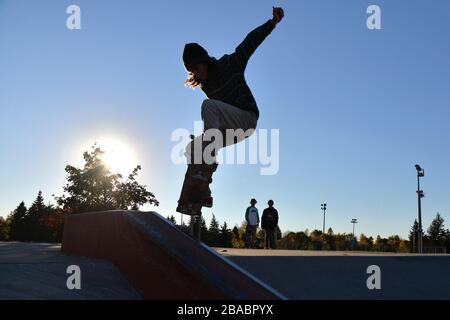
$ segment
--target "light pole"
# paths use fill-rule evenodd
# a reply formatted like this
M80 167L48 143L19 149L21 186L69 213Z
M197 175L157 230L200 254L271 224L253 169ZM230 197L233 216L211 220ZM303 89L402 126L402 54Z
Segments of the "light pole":
M323 235L325 235L325 220L327 205L328 204L324 203L322 204L321 205L321 210L323 210Z
M422 222L421 203L421 199L425 197L424 191L420 189L420 178L425 176L425 172L423 168L421 168L417 163L415 166L417 173L417 186L418 206L418 220L419 225L418 236L418 253L423 253L423 235Z
M357 219L353 218L351 221L352 225L353 223L353 228L352 239L351 246L352 250L354 249L355 237L355 224L358 223Z
M353 225L353 239L355 236L355 224L358 223L357 219L352 219L351 222Z
M353 225L353 231L352 236L353 234L352 241L352 246L351 244L352 250L354 249L355 237L355 224L358 223L357 219L353 218L351 221L351 222Z

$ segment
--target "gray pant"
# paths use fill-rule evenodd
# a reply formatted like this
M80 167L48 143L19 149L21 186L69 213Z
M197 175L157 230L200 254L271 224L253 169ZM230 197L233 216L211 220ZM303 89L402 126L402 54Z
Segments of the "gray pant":
M211 148L215 151L209 160L205 159L208 164L212 164L215 160L215 156L220 148L240 142L253 134L257 124L257 116L253 112L244 110L218 100L207 99L203 101L201 109L201 114L204 125L204 134L197 137L187 146L185 154L189 163L193 163L197 164L202 163L203 155L203 150L205 146L211 144L210 139L208 139L208 133L214 133L214 131L220 131L222 135L223 140L214 140ZM236 132L232 139L226 139L225 130L238 130L241 132ZM204 138L209 141L204 142Z
M258 225L251 225L247 224L246 228L245 237L245 247L248 248L253 248L254 244L255 244L257 229L258 229Z

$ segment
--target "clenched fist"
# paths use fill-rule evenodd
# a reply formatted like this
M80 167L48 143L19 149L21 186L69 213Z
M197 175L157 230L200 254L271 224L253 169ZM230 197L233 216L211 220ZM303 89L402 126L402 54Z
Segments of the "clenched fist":
M283 18L284 16L284 10L280 7L273 7L273 17L272 21L274 24L275 25L279 23Z

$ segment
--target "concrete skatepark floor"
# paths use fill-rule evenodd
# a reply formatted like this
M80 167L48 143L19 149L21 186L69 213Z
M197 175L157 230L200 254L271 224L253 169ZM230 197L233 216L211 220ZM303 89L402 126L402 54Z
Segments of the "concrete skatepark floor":
M224 249L216 247L216 251L290 299L339 299L450 299L450 255L422 255L350 252ZM111 262L66 255L61 253L59 244L0 242L0 299L86 299L90 300L103 299L143 299L140 295ZM66 281L69 276L66 272L68 265L78 265L82 271L82 290L67 290ZM371 265L378 265L381 270L381 290L368 290L366 283L368 276L367 267Z
M352 252L275 250L231 249L215 248L218 252L282 293L290 299L421 299L450 299L450 255L423 255L380 253ZM378 265L381 270L381 290L368 290L366 283L368 278L367 269L369 265Z
M126 280L111 262L64 255L60 252L61 246L56 244L0 242L0 299L59 299L82 300L87 299L91 300L102 299L141 299L140 295ZM67 278L71 275L66 273L69 265L78 265L81 270L81 290L69 290L66 285Z

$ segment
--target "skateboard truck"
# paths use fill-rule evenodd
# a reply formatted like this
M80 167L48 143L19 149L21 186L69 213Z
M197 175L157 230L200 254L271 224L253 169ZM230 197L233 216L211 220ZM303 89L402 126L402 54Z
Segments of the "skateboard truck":
M194 209L194 205L190 204L183 206L179 204L177 208L177 212L180 212L183 216L184 214L192 216L191 217L190 226L190 230L189 233L192 238L201 241L201 217L202 213L201 210L201 206L199 209L198 207ZM195 227L197 224L197 231L195 231Z
M191 237L199 241L201 241L201 214L199 215L195 215L191 216L191 220L190 233ZM195 227L197 224L197 238L195 235Z

